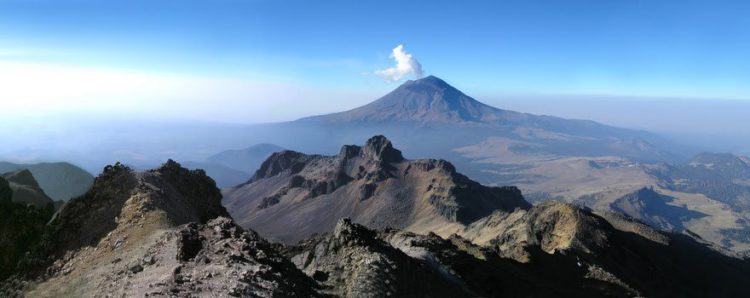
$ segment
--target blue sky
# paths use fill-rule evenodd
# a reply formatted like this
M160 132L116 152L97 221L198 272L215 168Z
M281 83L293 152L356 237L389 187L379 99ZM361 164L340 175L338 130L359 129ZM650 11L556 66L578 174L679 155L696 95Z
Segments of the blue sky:
M47 105L47 114L120 110L160 113L179 103L189 106L178 110L191 119L255 122L286 120L316 113L336 111L360 105L395 87L398 83L387 82L373 73L392 66L391 49L400 44L422 64L425 74L437 75L471 95L492 97L499 94L587 94L750 99L750 1L427 1L86 1L0 0L0 76L9 86L0 86L0 101L20 100L11 106L21 112Z

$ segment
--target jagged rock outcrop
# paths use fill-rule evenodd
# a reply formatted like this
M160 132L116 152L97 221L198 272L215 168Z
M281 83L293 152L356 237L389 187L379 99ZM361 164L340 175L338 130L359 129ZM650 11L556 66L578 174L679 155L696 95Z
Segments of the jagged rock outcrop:
M342 147L339 154L334 156L307 155L291 151L285 151L273 154L247 183L224 191L225 204L232 215L242 226L251 227L270 239L292 244L313 234L330 231L341 217L349 217L355 222L379 229L390 227L420 232L435 231L447 235L474 221L487 215L496 210L504 212L529 208L530 204L524 200L519 190L513 187L485 187L456 172L456 168L447 161L430 159L418 160L406 160L398 150L384 136L376 136L369 139L364 146L347 145Z
M571 250L587 253L595 253L608 248L608 234L610 229L604 228L607 224L605 220L592 215L591 211L572 206L568 204L553 202L545 202L533 207L519 218L508 225L505 230L498 234L502 237L489 241L491 245L496 246L503 255L521 262L528 261L528 247L538 248L549 254Z
M308 275L323 285L325 293L341 297L469 297L468 293L464 292L457 283L446 282L439 272L393 247L378 237L377 232L366 228L347 219L343 219L338 222L333 232L301 242L296 246L289 248L287 254L295 264Z
M246 231L234 224L221 204L221 195L214 182L199 170L190 171L171 160L157 169L143 172L135 172L121 164L106 167L87 194L72 200L61 209L48 227L38 250L31 252L25 268L21 275L4 283L1 296L57 297L62 296L93 297L122 296L193 296L214 297L219 296L264 297L317 296L314 282L279 254L276 248L251 231Z

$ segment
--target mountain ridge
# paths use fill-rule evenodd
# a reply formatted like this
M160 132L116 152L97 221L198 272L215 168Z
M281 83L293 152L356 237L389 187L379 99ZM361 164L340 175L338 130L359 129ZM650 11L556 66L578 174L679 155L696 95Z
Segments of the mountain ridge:
M338 155L331 156L309 155L292 151L284 151L272 154L247 183L223 191L224 203L241 226L251 227L269 239L292 243L315 233L323 232L334 227L338 218L347 217L372 227L383 228L387 227L406 228L423 231L431 229L458 229L458 223L467 223L489 214L494 210L512 211L518 208L524 209L530 207L515 187L486 187L457 172L454 166L445 160L427 159L412 160L404 159L401 152L393 147L390 141L382 136L373 136L363 146L343 145Z

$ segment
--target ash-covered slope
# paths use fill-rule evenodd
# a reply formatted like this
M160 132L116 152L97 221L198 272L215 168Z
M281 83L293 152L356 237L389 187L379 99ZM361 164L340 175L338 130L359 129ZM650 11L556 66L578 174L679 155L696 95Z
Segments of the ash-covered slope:
M326 115L304 118L303 121L316 121L334 123L367 122L427 122L450 123L470 122L481 123L499 123L516 121L530 117L530 115L516 112L501 110L482 103L468 96L435 76L430 76L414 81L410 80L379 99L366 105L348 111Z
M233 223L221 203L221 195L214 182L201 171L190 171L170 160L158 169L142 172L134 172L127 167L119 164L108 166L96 180L91 190L84 195L68 202L52 221L41 241L23 262L24 266L19 276L4 283L1 296L19 296L40 297L171 296L316 296L312 281L285 259L280 256L270 244L251 231L245 231Z
M515 187L485 187L456 172L455 168L447 161L430 159L420 160L406 160L384 136L374 136L363 146L345 145L337 156L307 155L291 151L285 151L273 154L247 183L224 191L225 205L240 225L251 227L267 238L292 244L315 233L331 231L341 217L349 217L355 222L374 228L390 227L420 232L434 231L449 234L463 226L489 214L496 209L506 212L530 207Z

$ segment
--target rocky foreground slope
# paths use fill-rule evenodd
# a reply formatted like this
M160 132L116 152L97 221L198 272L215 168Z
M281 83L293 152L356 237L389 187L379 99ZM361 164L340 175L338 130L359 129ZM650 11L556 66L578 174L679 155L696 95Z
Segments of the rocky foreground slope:
M242 226L252 228L265 237L290 244L315 234L332 231L339 219L345 217L374 228L399 228L421 233L437 232L443 235L451 235L462 227L497 210L511 212L517 209L528 209L531 205L524 200L519 190L513 187L489 187L481 185L456 172L455 167L446 161L433 159L405 160L400 151L394 148L389 140L382 136L376 136L369 139L364 146L347 145L342 147L338 155L332 156L309 155L292 151L276 152L264 162L254 176L246 183L224 191L224 202L231 214Z
M57 297L95 297L192 296L214 297L219 296L315 296L314 283L277 252L272 245L250 231L245 231L234 224L221 204L221 195L214 182L201 171L189 171L170 160L160 168L144 172L135 172L120 164L108 166L97 179L89 192L65 205L48 227L42 240L26 259L19 261L25 264L15 277L4 282L0 296Z

